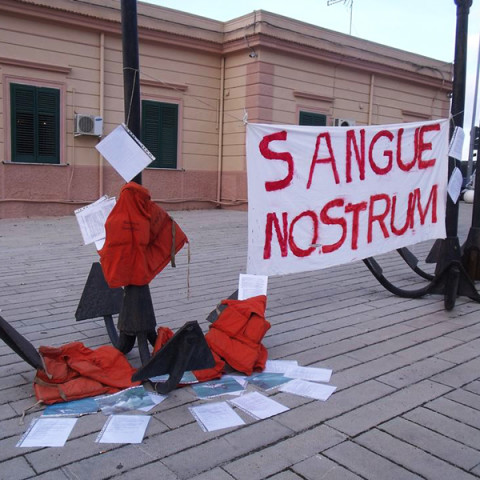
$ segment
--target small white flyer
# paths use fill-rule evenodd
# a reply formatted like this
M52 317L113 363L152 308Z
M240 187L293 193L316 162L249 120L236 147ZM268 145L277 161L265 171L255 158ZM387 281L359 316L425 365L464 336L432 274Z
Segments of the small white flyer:
M116 202L115 197L109 197L105 195L93 203L74 211L85 245L95 242L99 242L105 239L105 223Z
M461 170L457 167L455 167L450 177L447 190L450 197L453 203L457 203L458 199L460 195L463 182L463 176Z
M299 379L295 379L285 384L280 387L280 391L318 400L326 401L336 389L336 386L321 384L307 381Z
M465 135L463 128L456 126L449 145L449 150L448 155L458 160L462 160L462 154Z
M203 431L213 431L221 429L233 427L245 424L243 420L230 406L227 402L217 402L213 403L209 403L191 407L189 409L195 419L196 419Z
M239 276L238 299L243 300L253 297L261 295L267 295L268 276L264 275L240 274Z
M299 366L290 368L285 372L285 376L291 378L296 379L300 379L318 382L328 383L330 380L332 374L332 370L323 368L311 367L304 367Z
M130 131L126 126L122 124L117 127L100 142L95 147L111 165L123 178L127 183L131 180L152 162L155 158L137 138Z
M33 420L20 440L16 445L18 447L60 447L64 446L78 419L79 418L65 417L41 417Z
M258 420L267 418L289 410L289 408L272 399L257 392L253 392L240 396L239 398L228 401L253 417Z
M149 422L151 417L147 415L113 415L109 416L102 429L95 441L97 443L129 443L136 444L142 442Z

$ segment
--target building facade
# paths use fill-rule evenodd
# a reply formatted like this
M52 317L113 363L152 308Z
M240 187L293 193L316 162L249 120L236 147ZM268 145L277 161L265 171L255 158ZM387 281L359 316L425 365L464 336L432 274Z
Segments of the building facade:
M260 10L227 22L221 22L161 7L138 2L140 69L137 73L141 91L142 140L157 158L143 173L143 185L150 190L153 199L168 209L209 208L245 208L247 201L245 149L245 122L322 125L351 125L388 124L448 117L452 84L452 64L387 47ZM100 139L125 120L120 0L1 0L0 12L0 217L65 215L105 194L116 197L124 181L94 148Z

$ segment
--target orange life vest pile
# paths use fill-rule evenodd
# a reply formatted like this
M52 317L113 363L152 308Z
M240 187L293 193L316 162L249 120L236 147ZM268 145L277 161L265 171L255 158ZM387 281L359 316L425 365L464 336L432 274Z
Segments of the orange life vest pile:
M94 350L87 348L80 342L73 342L60 347L40 347L39 351L44 363L44 370L38 369L34 381L34 389L37 400L47 404L63 402L105 394L115 393L119 391L139 384L139 382L131 382L131 377L135 371L121 352L111 346L102 346Z
M268 357L268 352L261 342L265 334L270 327L270 323L265 319L266 301L266 296L262 295L243 300L224 300L220 303L227 306L221 313L218 318L211 326L205 337L216 363L214 368L202 370L197 370L193 372L196 378L201 382L222 377L226 363L238 371L250 375L255 371L263 371ZM154 352L160 349L174 334L171 330L165 327L158 328L158 334Z

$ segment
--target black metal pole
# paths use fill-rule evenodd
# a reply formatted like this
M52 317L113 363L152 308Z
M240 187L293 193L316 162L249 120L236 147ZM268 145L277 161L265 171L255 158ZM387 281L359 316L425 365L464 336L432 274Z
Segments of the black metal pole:
M117 345L128 350L132 345L136 336L142 364L144 364L149 360L150 354L147 341L154 345L156 335L155 331L156 323L149 285L125 285L123 301L118 320L118 328L120 332L120 337ZM137 0L121 0L121 11L124 79L124 100L125 122L127 126L137 138L141 138L140 87L139 52L137 18ZM131 180L142 185L142 175L140 173Z
M464 119L466 76L467 42L468 38L468 17L470 8L472 4L472 0L454 0L457 7L457 14L454 63L454 72L453 91L451 108L452 122L450 128L451 135L455 127L463 127ZM453 202L448 195L447 201L446 224L447 237L453 237L457 236L458 228L458 222L459 202ZM455 167L460 167L459 161L451 157L449 159L449 178Z
M435 274L427 286L419 289L411 290L405 290L397 287L387 280L383 274L381 267L372 258L363 260L371 272L386 289L397 295L407 298L418 298L429 293L444 294L445 309L450 310L454 307L456 299L459 295L467 296L475 301L480 302L480 295L477 291L471 276L462 262L461 251L458 236L458 224L459 204L447 196L447 203L445 223L446 229L446 238L436 241L427 258L427 263L436 262ZM472 4L472 0L455 0L457 11L453 88L453 94L451 107L452 121L449 135L453 135L454 127L463 127L464 115L466 73L466 58L469 10ZM449 179L459 162L450 156L448 167ZM480 265L480 250L476 247L475 256L477 261L476 265ZM480 245L480 229L474 229L478 235L476 245ZM407 263L413 264L410 259Z
M124 100L125 122L127 126L137 138L140 138L141 130L140 103L140 81L139 58L137 15L137 0L121 0L122 43L123 47L124 91ZM131 180L142 185L142 177L141 172Z

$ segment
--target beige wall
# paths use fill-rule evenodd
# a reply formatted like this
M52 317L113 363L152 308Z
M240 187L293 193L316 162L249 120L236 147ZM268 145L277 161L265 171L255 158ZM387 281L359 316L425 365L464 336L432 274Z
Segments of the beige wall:
M216 206L244 206L247 199L245 156L245 111L250 122L296 124L301 110L327 115L329 124L336 118L354 119L358 124L395 123L448 116L451 66L429 59L319 28L266 12L260 11L223 23L154 6L139 3L140 74L141 98L176 103L179 107L178 170L145 169L142 183L151 191L152 197L168 208L208 208ZM124 181L94 149L99 139L91 136L74 136L74 113L101 115L104 120L104 135L124 120L122 52L119 1L88 0L84 2L29 0L1 0L0 12L0 217L70 214L81 205L94 201L102 194L116 195ZM11 82L57 87L61 93L61 165L30 165L10 163L10 109L9 86ZM417 65L429 65L418 72Z

